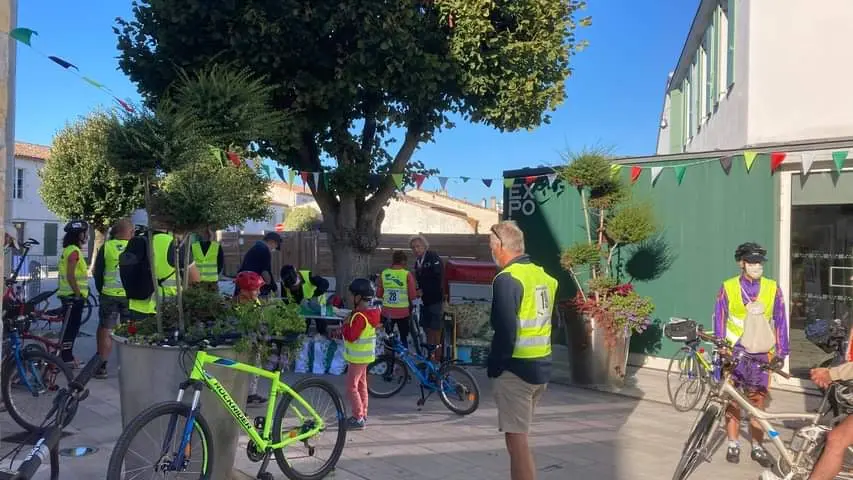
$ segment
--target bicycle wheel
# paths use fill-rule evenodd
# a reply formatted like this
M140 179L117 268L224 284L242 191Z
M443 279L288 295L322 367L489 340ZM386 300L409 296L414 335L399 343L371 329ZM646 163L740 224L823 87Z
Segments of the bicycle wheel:
M368 365L367 370L368 377L367 386L369 395L378 398L389 398L395 395L401 391L409 381L410 374L406 365L403 361L393 354L385 354L379 356L375 361Z
M673 476L673 480L686 480L695 470L698 466L700 460L705 460L706 453L705 448L708 441L719 424L723 414L723 409L719 404L711 403L706 408L700 415L699 419L690 434L687 441L684 446L681 458L677 466Z
M335 468L346 442L346 413L341 395L333 385L326 381L318 378L308 378L294 384L291 388L323 418L325 426L318 434L305 440L274 451L277 464L286 477L292 480L318 480L324 478ZM313 429L316 420L309 416L300 402L289 395L284 397L278 406L273 421L273 442L280 442L285 435L297 434ZM334 439L334 443L327 458L323 460L317 456L318 444L325 439ZM316 468L309 468L304 471L296 464L309 463L313 460L319 460ZM326 397L325 400L309 398L308 393L312 390ZM285 453L294 454L286 457Z
M691 349L684 347L675 353L670 360L667 372L667 391L670 402L677 412L686 412L692 410L699 402L705 390L705 378L702 366L696 358L696 353Z
M0 388L3 400L12 419L20 426L31 433L41 430L44 419L53 407L54 399L61 388L67 388L73 379L72 372L59 357L40 350L28 349L20 352L22 372L18 367L18 363L14 354L7 357L3 363L0 374ZM64 421L64 427L70 423L77 410L69 412Z
M213 471L214 457L209 426L199 411L195 414L190 440L184 453L185 457L182 469L177 472L168 468L171 461L175 458L190 411L190 406L180 402L164 402L148 408L132 420L123 431L117 441L109 460L106 480L120 480L126 478L132 478L143 472L152 475L157 472L165 477L167 472L173 472L180 478L190 478L207 479ZM151 432L147 430L143 433L143 429L158 426L164 427L161 432Z
M98 305L97 300L90 291L83 306L81 317L81 327L87 323L90 318L92 314L93 309Z
M480 402L480 392L478 384L472 375L466 370L460 366L449 364L445 364L439 371L441 386L439 393L440 400L449 410L458 415L468 415L477 410ZM457 400L461 403L466 401L471 403L466 407L458 406L453 402Z

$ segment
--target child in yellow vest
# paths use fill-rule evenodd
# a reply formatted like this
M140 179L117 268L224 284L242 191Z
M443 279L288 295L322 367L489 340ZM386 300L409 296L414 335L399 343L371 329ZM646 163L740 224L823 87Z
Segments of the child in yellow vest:
M347 423L347 429L358 430L365 429L368 403L367 378L367 366L375 360L375 354L376 328L381 324L380 309L369 306L369 301L373 298L375 293L370 281L364 278L356 278L350 284L348 290L348 303L353 305L353 311L342 327L342 335L344 339L344 357L348 363L347 380L347 392L351 402L351 415Z

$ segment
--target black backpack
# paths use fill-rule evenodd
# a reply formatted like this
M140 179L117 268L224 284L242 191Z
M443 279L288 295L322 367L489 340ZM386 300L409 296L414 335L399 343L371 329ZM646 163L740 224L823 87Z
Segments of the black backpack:
M122 284L128 299L139 300L147 300L154 294L154 286L152 282L152 274L147 252L148 248L146 236L140 235L131 239L126 248L119 256L119 271Z

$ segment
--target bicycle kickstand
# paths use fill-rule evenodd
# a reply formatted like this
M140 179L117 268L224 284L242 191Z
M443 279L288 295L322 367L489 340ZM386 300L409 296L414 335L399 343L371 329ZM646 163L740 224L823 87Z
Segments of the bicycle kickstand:
M425 395L423 384L419 386L420 390L421 398L417 400L418 410L420 411L428 398L432 395L433 391L429 391L429 393Z
M261 480L273 480L274 478L272 474L266 471L268 467L270 460L272 452L268 450L264 454L260 468L256 476L256 479Z

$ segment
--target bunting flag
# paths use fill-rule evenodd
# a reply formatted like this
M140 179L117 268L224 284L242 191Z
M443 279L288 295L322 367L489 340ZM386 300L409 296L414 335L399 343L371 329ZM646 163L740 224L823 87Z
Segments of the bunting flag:
M421 189L422 185L426 179L426 175L425 175L421 173L414 173L413 176L417 189Z
M654 185L659 177L663 170L663 167L652 167L651 170L651 184Z
M320 185L319 179L320 179L321 172L312 172L313 174L313 176L315 188L319 189Z
M611 177L615 177L619 175L622 167L622 165L618 164L611 164Z
M398 189L403 189L404 184L403 183L403 174L401 173L393 173L395 174L391 174L391 176L394 182Z
M554 183L555 182L557 178L557 174L556 173L553 173L546 175L546 177L548 181L548 185L549 187L553 187Z
M247 158L243 160L249 168L253 170L257 170L255 163L252 159L248 158Z
M504 178L504 182L503 180L504 186L506 188L510 188L513 186L514 182L514 178Z
M787 155L785 152L771 152L771 161L770 165L771 173L772 175L784 161Z
M488 188L490 188L492 184L493 180L488 178L483 178L482 181L484 185Z
M832 158L835 165L836 172L840 172L843 167L848 155L848 151L844 150L840 151L836 151L832 152Z
M525 185L529 185L535 182L537 178L536 176L526 176L525 178L524 176L524 181Z
M751 151L745 151L743 154L747 172L750 172L753 164L757 156L757 152Z
M31 47L31 41L33 36L37 36L39 34L37 32L28 28L16 28L7 33L9 36L19 42Z
M675 167L675 173L678 186L679 185L681 185L685 174L686 172L686 167L684 166L679 166Z
M732 167L732 156L728 155L730 156L725 156L720 158L720 163L723 170L726 175L729 175Z
M299 174L303 184L303 188L308 181L309 179L310 172L304 171L300 171Z
M294 170L289 168L287 169L288 177L288 182L291 186L292 185L294 184L295 176L296 174Z
M224 161L223 154L222 150L211 145L208 145L208 148L211 154L215 159L219 161L220 165L224 166Z
M88 77L84 76L81 78L86 82L95 87L99 89L105 89L104 85Z
M632 166L630 174L631 183L635 183L639 178L642 172L642 168L638 166Z
M438 179L440 183L441 189L444 190L446 189L446 186L449 179L449 177L443 176L439 176Z
M280 167L276 167L275 170L277 175L281 180L283 182L285 181L285 177L283 169Z
M119 98L114 96L113 99L128 113L132 114L136 111L135 110L132 106L123 100Z
M272 179L272 175L271 171L270 166L264 163L261 163L261 167L265 174L268 179Z
M65 69L72 68L79 71L79 68L75 65L63 59L56 56L48 56L48 58Z
M229 160L235 166L239 167L241 164L241 160L238 154L234 152L226 152L226 155Z
M805 176L808 174L811 168L815 158L815 152L804 152L801 154L802 172Z
M470 179L470 177L463 177L465 176L459 178L461 179L463 183L467 183Z

